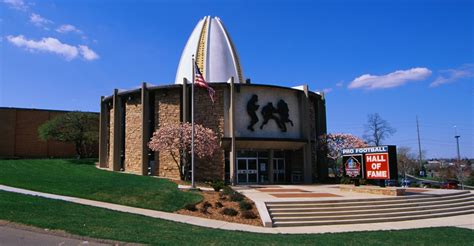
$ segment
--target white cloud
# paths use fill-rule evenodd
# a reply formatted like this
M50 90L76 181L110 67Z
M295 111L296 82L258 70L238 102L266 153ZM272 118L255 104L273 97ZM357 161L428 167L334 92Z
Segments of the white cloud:
M3 0L3 2L11 7L11 8L19 10L24 11L28 10L28 7L23 0Z
M32 13L30 16L30 22L34 24L35 26L40 27L47 29L49 29L45 26L47 25L54 22L51 22L53 21L47 19L43 17L38 14Z
M36 41L37 40L29 40L22 35L15 36L7 35L7 40L14 45L18 47L22 47L31 52L47 52L52 53L63 56L67 60L71 60L76 58L80 56L87 60L94 60L100 58L94 51L83 45L75 46L63 43L57 39L49 37Z
M95 60L99 58L99 56L92 50L87 46L83 45L79 45L79 50L84 59L89 60Z
M417 81L424 80L432 74L432 71L426 68L413 68L406 70L399 70L388 74L382 75L377 75L365 74L353 80L348 86L349 89L365 88L368 89L383 89L396 87L401 86L409 82L413 81Z
M79 29L72 25L68 24L64 24L57 28L56 31L60 33L67 33L72 32L80 34L84 33Z
M344 83L345 82L341 81L335 84L337 85L335 86L339 87L343 87Z
M474 76L474 64L466 64L458 68L454 69L441 70L439 73L441 74L430 84L430 87L436 87L445 84L455 82L462 79L469 78L473 78Z

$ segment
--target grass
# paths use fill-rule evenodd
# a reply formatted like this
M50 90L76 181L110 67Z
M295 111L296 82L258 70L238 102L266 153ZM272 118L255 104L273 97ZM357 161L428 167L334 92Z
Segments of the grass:
M470 229L452 228L438 228L389 231L347 233L300 235L276 234L264 234L237 232L205 228L120 212L118 212L55 200L0 191L0 219L39 227L66 231L73 234L98 238L157 245L163 244L172 245L287 245L420 245L471 245L474 240L474 234Z
M0 160L0 184L37 191L102 201L137 207L171 212L183 208L186 204L199 202L203 197L196 193L180 191L175 183L164 179L113 172L97 169L94 165L94 160L72 160L50 159L38 159L34 160Z

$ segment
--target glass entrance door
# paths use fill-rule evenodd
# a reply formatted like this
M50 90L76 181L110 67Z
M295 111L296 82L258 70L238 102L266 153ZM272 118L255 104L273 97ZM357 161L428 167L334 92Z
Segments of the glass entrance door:
M272 180L276 183L281 183L286 181L285 164L285 159L283 158L273 158L273 176L274 180Z
M258 183L258 175L257 158L237 158L237 182L240 184L253 184Z

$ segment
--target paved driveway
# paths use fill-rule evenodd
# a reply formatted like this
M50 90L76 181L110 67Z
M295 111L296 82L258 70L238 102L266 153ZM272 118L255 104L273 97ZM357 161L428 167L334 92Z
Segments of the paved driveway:
M54 245L66 246L87 245L99 246L106 245L125 245L125 244L113 242L99 242L94 240L86 239L87 240L82 239L78 236L75 236L64 233L56 232L52 232L37 228L14 224L9 223L5 221L0 221L0 246L23 246Z

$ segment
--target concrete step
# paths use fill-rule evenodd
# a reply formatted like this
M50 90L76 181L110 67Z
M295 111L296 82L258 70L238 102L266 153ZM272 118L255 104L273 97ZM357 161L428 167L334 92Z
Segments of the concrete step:
M295 215L295 217L288 217L272 216L272 220L276 223L276 222L287 221L313 221L342 220L356 220L365 219L369 217L373 219L377 218L381 218L381 219L397 217L417 216L429 214L446 213L453 212L470 210L474 212L474 203L470 203L468 204L464 204L460 206L454 205L449 208L441 208L433 209L417 210L397 212L386 212L377 210L373 210L371 214L359 214L358 211L354 211L354 214L350 215L342 215L334 213L329 215L323 215L305 216Z
M377 223L390 222L410 220L414 220L434 218L454 216L463 215L474 214L474 210L472 207L468 209L463 209L452 212L444 212L428 214L402 216L385 218L376 218L354 219L347 219L325 220L299 221L284 221L274 222L273 226L277 227L292 226L311 226L326 225L349 224Z
M467 192L468 193L460 193L452 195L436 196L428 196L420 197L417 199L410 198L392 199L388 199L383 198L379 199L373 199L362 201L357 199L353 200L351 199L326 201L302 201L280 202L267 202L266 204L267 208L271 209L282 208L288 209L289 208L302 208L300 209L309 208L339 207L362 206L373 206L395 204L405 204L425 202L436 201L449 200L458 199L456 198L474 197L471 193Z
M454 197L455 199L444 200L436 201L424 201L408 203L398 204L380 204L382 205L366 204L361 205L359 204L350 206L350 204L346 206L337 207L319 206L310 206L302 208L296 205L297 207L293 206L279 207L267 207L269 212L274 214L277 213L290 213L299 212L303 213L320 212L333 212L331 211L340 212L345 210L349 211L356 210L371 210L375 208L380 209L394 209L403 207L404 208L414 208L426 206L437 205L449 205L455 203L459 203L471 201L474 201L474 196L465 196L463 197Z
M307 200L297 201L302 204L322 203L329 203L333 204L338 203L344 203L349 200L353 202L359 202L382 201L386 201L407 200L425 198L445 197L454 196L465 194L470 195L474 195L468 191L464 191L461 190L442 194L431 194L421 193L418 195L399 196L395 197L389 197L367 198L343 199L334 199L314 201L315 200ZM295 201L275 201L273 202L268 202L268 204L282 205L283 204L293 204Z
M270 213L271 217L288 217L311 216L326 216L335 214L340 215L350 215L355 213L360 214L372 214L376 211L382 213L393 213L400 212L417 211L448 208L465 206L474 205L474 199L469 199L471 200L458 201L454 203L430 204L421 205L408 207L392 206L390 208L370 207L365 207L362 209L356 209L352 207L348 207L347 209L333 210L323 210L321 209L309 212L307 211L294 210L290 211L271 211Z

